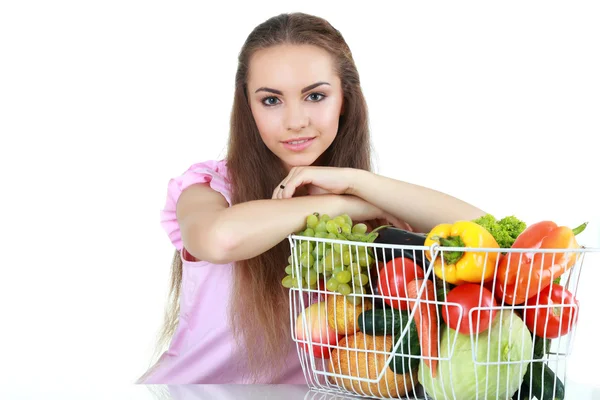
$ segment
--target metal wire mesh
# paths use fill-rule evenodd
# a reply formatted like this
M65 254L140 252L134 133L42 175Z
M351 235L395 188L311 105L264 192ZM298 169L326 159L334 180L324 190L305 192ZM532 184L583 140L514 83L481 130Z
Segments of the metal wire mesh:
M541 388L552 398L564 396L566 376L566 359L570 352L576 329L578 303L564 295L561 302L541 300L541 295L520 303L518 297L529 292L532 281L538 285L531 290L538 294L547 280L560 279L560 288L576 298L580 272L587 249L556 250L456 248L379 244L290 235L290 261L294 283L290 289L290 324L306 380L310 388L321 394L375 398L430 399L529 399ZM505 275L494 274L491 280L471 289L471 305L447 299L458 285L450 285L436 275L435 268L445 268L446 252L472 252L487 267L497 271L504 264ZM547 276L548 265L569 257L570 267L562 276ZM542 323L557 315L561 317L557 324ZM534 326L527 326L528 316ZM512 281L506 277L512 273Z

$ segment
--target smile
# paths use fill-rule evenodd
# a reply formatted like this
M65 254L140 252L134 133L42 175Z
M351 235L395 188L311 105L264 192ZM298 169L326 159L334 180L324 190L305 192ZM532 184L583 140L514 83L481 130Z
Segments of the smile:
M300 138L292 140L282 142L283 146L287 148L288 150L297 151L301 151L307 148L311 145L315 138L313 137L311 138Z

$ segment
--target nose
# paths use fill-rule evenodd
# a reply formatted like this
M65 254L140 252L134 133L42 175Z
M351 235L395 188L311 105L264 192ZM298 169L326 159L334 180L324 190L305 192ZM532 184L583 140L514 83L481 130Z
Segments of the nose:
M286 122L287 130L295 131L299 131L307 127L309 123L309 118L306 112L301 105L289 105L286 114Z

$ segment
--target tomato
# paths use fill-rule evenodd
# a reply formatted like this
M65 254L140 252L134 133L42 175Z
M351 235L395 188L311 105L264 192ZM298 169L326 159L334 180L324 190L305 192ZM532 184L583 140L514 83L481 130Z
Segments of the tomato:
M492 291L480 285L472 283L465 283L457 286L448 292L445 300L450 303L457 303L458 306L451 304L443 306L443 318L448 327L464 334L472 334L480 333L488 329L496 315L497 310L493 309L480 309L474 310L470 316L470 310L476 307L495 307L497 304ZM462 309L462 320L460 320L460 315ZM473 326L472 331L470 323Z
M392 260L388 261L386 265L380 268L378 276L378 289L380 294L384 296L398 297L406 299L407 295L406 289L408 284L416 278L424 278L424 273L421 267L414 263L412 259L405 257L399 257ZM393 300L389 298L384 298L385 303L397 309L408 310L409 308L407 300Z
M530 331L540 337L552 339L557 338L566 334L571 331L578 318L578 312L579 304L571 292L557 284L552 284L542 290L538 295L531 298L526 302L526 306L535 306L535 308L526 308L524 311L524 319L526 324ZM556 305L559 307L552 307Z
M301 341L306 341L306 343L301 343L305 350L313 355L314 357L328 359L331 354L331 346L335 346L343 335L338 335L336 331L329 326L327 318L327 308L325 302L317 302L308 307L298 315L296 323L296 338ZM305 335L304 319L306 319L307 329L312 346L309 346L309 339Z

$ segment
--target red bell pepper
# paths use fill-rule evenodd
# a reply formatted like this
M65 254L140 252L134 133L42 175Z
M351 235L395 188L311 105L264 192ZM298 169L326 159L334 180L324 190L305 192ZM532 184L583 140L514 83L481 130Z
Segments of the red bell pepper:
M550 285L552 281L570 269L575 263L577 259L577 253L569 250L581 248L574 237L586 228L587 222L574 229L558 225L551 221L543 221L531 225L518 236L511 248L531 249L534 251L521 253L517 252L503 254L500 258L497 273L496 295L502 302L515 305L524 303L530 298L536 295L542 290ZM556 249L556 252L549 252L545 253L535 252L536 249Z
M578 313L579 303L570 292L561 286L556 284L552 284L544 289L538 295L527 300L526 305L536 307L524 309L524 320L529 330L537 336L552 339L565 335L572 329L578 318Z

